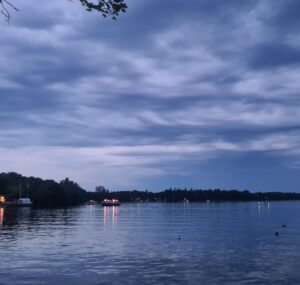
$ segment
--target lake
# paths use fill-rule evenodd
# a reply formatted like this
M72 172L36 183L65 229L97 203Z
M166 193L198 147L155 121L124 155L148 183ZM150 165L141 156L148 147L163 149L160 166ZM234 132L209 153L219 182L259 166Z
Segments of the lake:
M65 209L8 209L0 208L0 284L89 284L244 284L299 284L300 276L300 223L299 219L300 202L275 202L259 207L256 202L234 203L166 203L123 204L119 207L84 206Z

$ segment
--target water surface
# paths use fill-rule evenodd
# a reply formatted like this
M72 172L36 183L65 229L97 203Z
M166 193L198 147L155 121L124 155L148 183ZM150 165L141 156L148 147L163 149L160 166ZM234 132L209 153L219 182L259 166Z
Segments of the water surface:
M29 209L0 209L0 284L8 285L13 284L126 284L299 284L300 276L299 270L300 266L299 256L300 252L300 225L299 220L300 202L273 202L267 207L258 207L257 203L175 203L123 204L119 207L102 207L98 205L53 210ZM275 236L276 230L280 236Z

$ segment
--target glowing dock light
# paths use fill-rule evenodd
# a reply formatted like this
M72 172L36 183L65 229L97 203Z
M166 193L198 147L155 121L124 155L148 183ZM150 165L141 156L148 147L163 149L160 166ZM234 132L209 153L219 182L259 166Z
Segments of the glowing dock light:
M0 196L0 204L4 204L6 201L4 196Z

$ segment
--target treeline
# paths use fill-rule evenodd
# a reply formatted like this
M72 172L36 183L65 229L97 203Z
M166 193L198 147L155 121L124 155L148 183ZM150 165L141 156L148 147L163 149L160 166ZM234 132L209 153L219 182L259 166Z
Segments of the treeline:
M212 190L194 189L173 189L171 188L161 192L135 191L121 191L113 192L103 191L99 193L91 192L88 193L90 199L101 201L105 198L118 198L122 202L181 202L188 199L191 202L201 202L209 200L212 201L264 201L287 200L300 200L300 193L265 192L252 193L247 190L242 191L236 190L224 190L216 189Z
M31 177L25 177L19 174L12 172L8 173L0 173L0 195L4 195L8 201L11 200L18 199L20 195L20 188L22 197L29 197L32 201L34 206L39 207L62 207L79 205L83 203L87 200L87 192L76 183L67 178L58 183L53 180L43 180L39 178Z
M88 192L83 189L76 183L66 178L58 183L53 180L43 180L39 178L31 177L26 177L13 172L8 173L0 173L0 195L4 195L8 201L18 199L20 195L20 189L22 190L21 197L28 197L32 200L34 207L63 207L80 205L90 200L94 200L100 202L106 199L118 199L122 202L181 202L188 199L190 202L217 201L263 201L286 200L300 200L300 193L264 192L253 193L248 191L212 189L207 190L199 189L177 189L172 188L159 192L140 191L136 190L130 191L117 191L111 192L102 187L98 188L99 192Z

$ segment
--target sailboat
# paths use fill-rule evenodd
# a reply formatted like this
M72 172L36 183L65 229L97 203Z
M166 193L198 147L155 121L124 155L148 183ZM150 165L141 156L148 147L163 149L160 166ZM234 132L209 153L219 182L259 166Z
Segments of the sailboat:
M27 196L26 198L22 198L22 189L20 184L19 191L19 199L12 201L7 201L5 204L5 206L10 207L31 207L33 204L31 200L28 196L29 185L27 185Z

